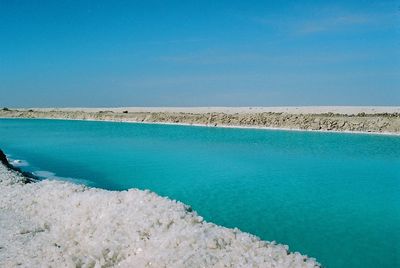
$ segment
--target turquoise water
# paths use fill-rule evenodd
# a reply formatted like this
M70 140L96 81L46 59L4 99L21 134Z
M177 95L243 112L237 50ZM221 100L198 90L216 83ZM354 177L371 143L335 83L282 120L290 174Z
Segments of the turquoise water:
M191 206L208 221L229 227L236 227L259 236L266 240L273 240L289 245L290 249L315 257L326 267L394 267L400 264L400 137L390 136L235 129L80 121L46 120L0 119L0 147L14 159L24 159L30 163L24 170L54 172L58 177L78 179L90 185L107 189L119 190L131 188L150 189L161 195L179 200Z

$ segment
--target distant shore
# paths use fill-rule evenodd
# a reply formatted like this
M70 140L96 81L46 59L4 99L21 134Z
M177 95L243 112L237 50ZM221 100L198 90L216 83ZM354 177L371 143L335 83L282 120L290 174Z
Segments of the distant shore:
M4 109L0 110L0 118L32 118L89 120L173 124L205 126L256 128L277 129L300 130L350 132L355 133L400 134L400 107L335 107L330 107L147 107L93 108L44 108Z

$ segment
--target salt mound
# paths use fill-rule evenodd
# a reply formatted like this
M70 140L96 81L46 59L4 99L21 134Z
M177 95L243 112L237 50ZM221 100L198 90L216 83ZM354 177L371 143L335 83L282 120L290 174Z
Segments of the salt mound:
M10 170L0 164L0 267L42 267L46 266L59 267L236 267L313 267L318 266L317 262L298 253L289 253L287 246L261 241L256 237L235 229L229 229L206 222L194 212L190 212L184 204L160 197L153 193L134 189L119 192L90 188L68 182L46 180L35 183L23 184L24 178L18 173Z

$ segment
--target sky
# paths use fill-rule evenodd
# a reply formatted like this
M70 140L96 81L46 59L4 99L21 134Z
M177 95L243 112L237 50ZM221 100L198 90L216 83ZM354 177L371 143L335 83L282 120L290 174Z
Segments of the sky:
M151 1L18 1L0 0L0 107L106 107L129 106L288 106L321 105L400 105L400 1L328 1L237 1L233 0L207 1Z

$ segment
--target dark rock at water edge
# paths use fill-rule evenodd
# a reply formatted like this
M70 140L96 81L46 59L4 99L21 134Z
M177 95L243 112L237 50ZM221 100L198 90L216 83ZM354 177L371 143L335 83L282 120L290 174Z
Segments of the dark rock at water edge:
M19 168L13 166L9 163L7 158L3 151L0 148L0 162L5 166L10 169L15 171L18 172L24 176L26 180L23 182L28 183L33 182L39 180L39 178L31 173L29 172L23 171Z
M7 158L3 151L0 148L0 162L4 165L9 168L13 168L12 167L9 163Z

